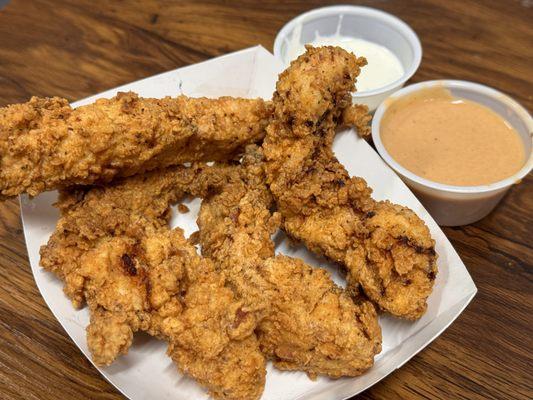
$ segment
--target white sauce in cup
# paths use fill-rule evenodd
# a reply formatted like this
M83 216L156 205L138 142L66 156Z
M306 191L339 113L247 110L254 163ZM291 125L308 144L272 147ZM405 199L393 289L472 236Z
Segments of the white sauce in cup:
M339 33L341 19L337 28L337 32L332 36L320 36L318 32L315 32L315 39L309 44L315 47L324 46L338 46L356 55L365 57L368 63L362 70L357 79L357 91L360 92L381 88L401 78L404 74L404 69L402 64L396 55L387 48L379 44L364 39L344 36ZM293 60L305 52L305 46L300 42L301 32L301 23L293 31L291 39L288 44L287 51L287 60Z

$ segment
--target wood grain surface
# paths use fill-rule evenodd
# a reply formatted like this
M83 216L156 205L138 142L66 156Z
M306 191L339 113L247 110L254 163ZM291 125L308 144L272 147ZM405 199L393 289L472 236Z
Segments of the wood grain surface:
M271 50L275 35L286 21L304 11L328 4L322 1L241 0L229 1L12 1L0 11L0 105L26 101L32 95L56 95L75 100L138 79L257 44ZM455 399L533 399L533 319L532 251L533 245L533 178L530 174L520 185L513 187L496 211L480 222L466 227L444 229L467 266L479 290L471 305L445 333L403 367L358 397L362 399ZM0 203L0 399L122 399L121 395L100 376L65 333L45 304L35 285L28 262L17 200ZM472 80L503 90L532 111L533 47L533 0L482 1L440 0L374 1L358 2L394 13L411 25L421 38L424 50L423 62L413 81L444 78Z

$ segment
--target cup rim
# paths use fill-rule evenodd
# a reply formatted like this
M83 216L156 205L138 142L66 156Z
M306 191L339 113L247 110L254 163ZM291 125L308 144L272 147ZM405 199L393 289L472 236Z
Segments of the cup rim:
M430 80L407 86L397 91L380 104L376 110L371 124L373 141L379 154L391 168L401 175L416 183L425 187L444 192L463 194L474 194L491 192L500 190L509 187L523 179L533 168L533 136L530 135L532 145L530 153L522 168L511 176L502 180L485 185L463 186L443 184L418 176L401 165L393 158L385 148L381 139L380 132L380 124L383 116L390 104L389 99L398 99L416 91L432 87L457 88L465 89L499 101L513 110L526 125L530 133L533 133L533 119L527 110L519 103L507 95L497 90L482 84L467 81L457 80Z
M357 91L352 94L354 98L367 97L380 94L393 90L401 86L414 75L420 65L422 57L422 46L419 38L412 28L406 23L399 18L389 13L375 8L363 6L341 5L323 7L310 10L295 17L286 23L279 31L275 39L273 49L274 56L284 63L281 53L282 44L297 23L303 23L307 20L318 16L336 14L347 14L369 16L374 17L397 28L400 33L404 36L412 48L413 54L413 58L410 64L401 77L384 86L375 89L364 91Z

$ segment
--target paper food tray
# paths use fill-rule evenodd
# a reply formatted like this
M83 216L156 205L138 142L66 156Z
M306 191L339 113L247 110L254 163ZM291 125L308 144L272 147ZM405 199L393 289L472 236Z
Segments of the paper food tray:
M334 145L335 152L350 174L363 177L373 189L375 199L386 199L410 207L427 223L436 242L439 270L426 314L419 320L413 323L386 316L380 317L383 334L383 351L377 356L374 367L360 377L334 380L322 377L312 382L304 372L284 372L275 370L269 362L263 400L316 399L344 399L363 391L401 366L426 346L453 322L475 295L476 288L463 263L441 230L410 191L369 145L351 130L338 135ZM117 91L134 91L145 97L159 97L180 95L217 97L222 95L271 98L282 65L263 47L254 47L122 86L74 103L77 106L93 102L97 98L114 96ZM208 399L207 394L195 381L178 373L176 367L165 354L166 343L142 334L136 334L134 343L127 355L119 357L112 366L98 369L102 375L127 397L134 400L148 399L173 400ZM57 197L57 192L47 192L31 200L26 196L21 196L21 211L30 264L39 290L52 312L83 353L90 359L85 330L89 320L88 309L75 310L63 292L60 280L39 266L39 248L46 243L57 222L59 212L51 206ZM315 257L303 247L291 248L283 234L279 234L277 252L300 257L310 264L330 269L335 280L343 285L339 272ZM187 203L191 211L186 214L173 213L172 226L181 226L188 235L197 229L195 221L201 200L195 199Z

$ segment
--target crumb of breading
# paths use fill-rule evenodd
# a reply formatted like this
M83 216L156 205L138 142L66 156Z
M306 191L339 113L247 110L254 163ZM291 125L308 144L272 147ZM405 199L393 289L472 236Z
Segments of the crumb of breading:
M181 203L177 205L177 209L179 213L184 214L189 212L190 211L188 207L185 204Z

